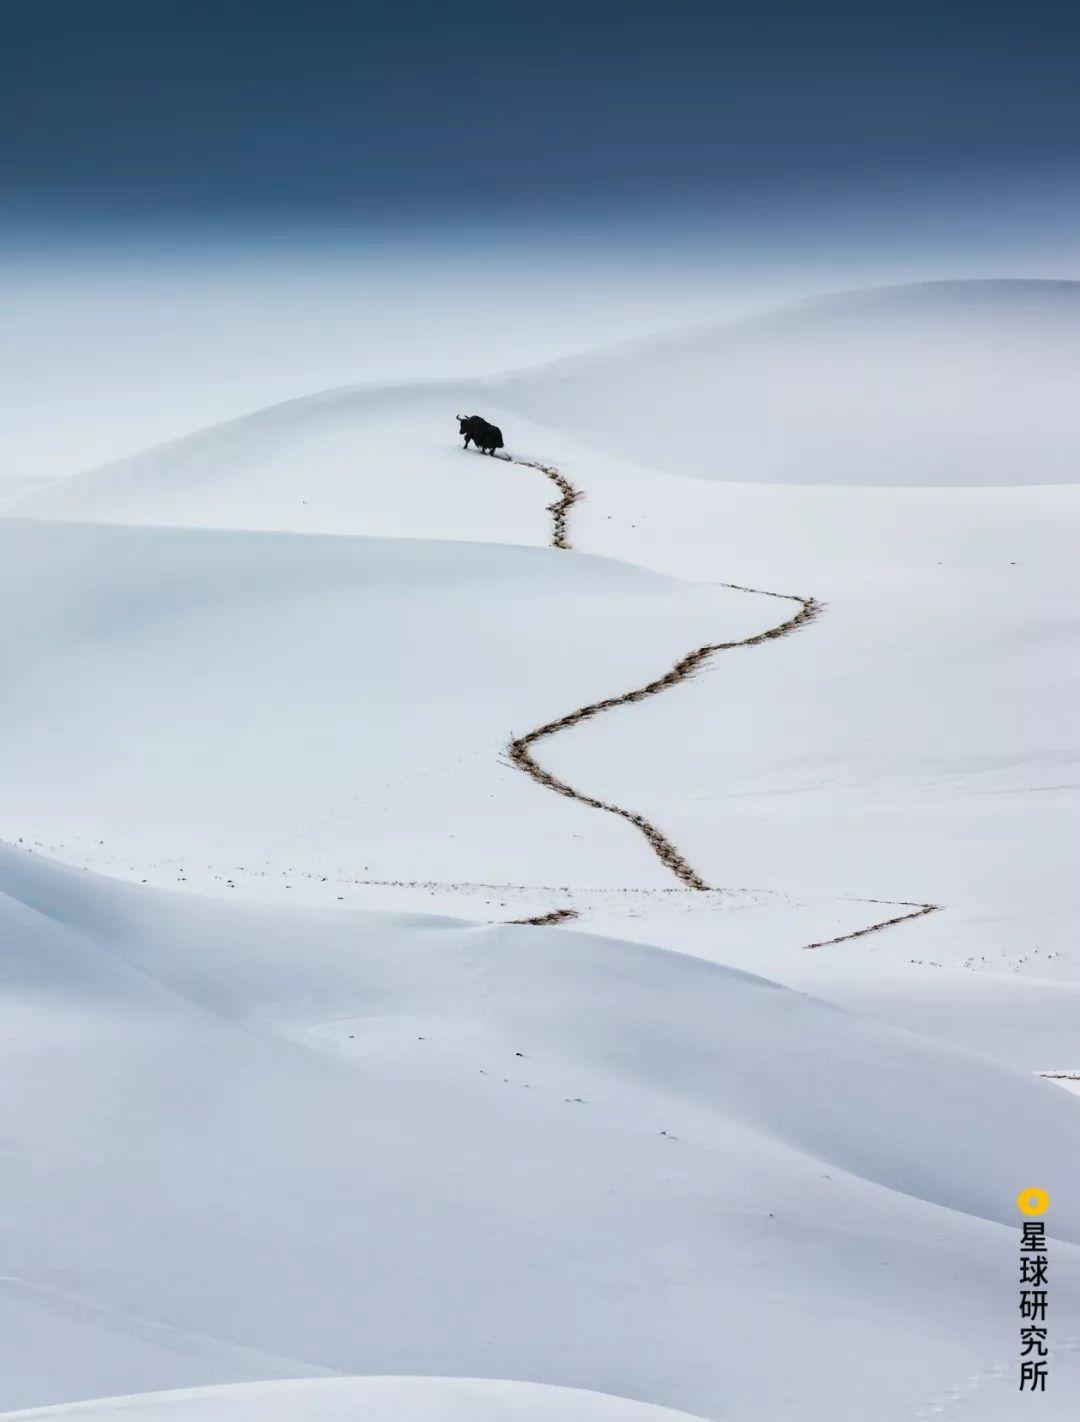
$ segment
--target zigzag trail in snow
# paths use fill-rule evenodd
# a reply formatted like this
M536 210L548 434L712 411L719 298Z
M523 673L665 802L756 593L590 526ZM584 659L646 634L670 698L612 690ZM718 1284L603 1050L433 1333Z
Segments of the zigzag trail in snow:
M913 903L901 901L858 900L862 902L878 903L885 905L910 908L912 912L901 914L840 936L806 945L805 949L816 949L830 946L852 940L911 919L919 918L941 910L941 906L930 903Z
M541 767L528 749L541 739L590 719L609 709L643 700L687 679L715 653L741 646L749 646L790 634L819 615L820 605L813 599L791 595L790 600L799 603L799 610L788 619L763 632L746 639L702 646L686 655L661 677L625 693L586 705L511 742L508 751L510 760L539 783L556 792L600 810L620 816L639 829L663 864L687 887L704 891L710 887L666 836L640 814L576 790ZM770 592L769 596L788 597Z
M799 605L797 611L783 621L747 638L700 646L676 662L664 675L625 693L582 706L511 741L507 749L509 760L537 783L565 797L626 820L641 832L661 862L688 888L707 892L710 886L665 835L641 814L580 791L541 767L529 749L544 738L588 720L612 708L638 702L688 679L716 653L764 644L799 631L821 615L825 607L813 597L780 593L725 583L724 587L754 595L768 597ZM538 462L501 454L501 459L543 472L558 488L562 498L547 507L553 518L552 547L571 552L567 523L570 507L583 496L556 467ZM940 910L937 904L870 900L912 910L835 938L805 945L809 950L843 943ZM565 908L518 922L542 926L577 917L576 910Z

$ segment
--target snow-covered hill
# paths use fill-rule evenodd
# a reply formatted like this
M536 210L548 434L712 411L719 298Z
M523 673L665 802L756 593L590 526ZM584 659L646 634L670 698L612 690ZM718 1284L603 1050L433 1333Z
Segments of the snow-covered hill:
M6 1404L28 1405L147 1387L323 1371L504 1375L588 1387L710 1415L775 1415L798 1400L802 1416L909 1418L917 1405L976 1376L994 1418L1013 1381L993 1374L1013 1330L1015 1192L1026 1182L1062 1182L1050 1221L1061 1326L1080 1301L1080 1218L1065 1184L1080 1172L1080 1111L1059 1088L861 1020L761 979L660 949L562 931L346 912L256 911L87 877L22 852L0 850L0 936L5 944L0 1104L7 1155L3 1221ZM827 1368L841 1318L848 1366ZM59 1350L74 1317L87 1321L80 1346ZM1060 1386L1065 1397L1072 1359L1060 1358ZM737 1342L739 1367L717 1336Z
M601 559L489 544L209 532L12 521L0 522L0 645L12 682L0 708L0 775L5 785L0 834L77 858L82 850L108 854L88 861L137 879L204 885L220 892L337 901L355 879L460 880L550 884L664 884L666 874L628 826L594 836L592 816L540 791L504 761L510 737L612 688L647 679L687 639L746 634L762 620L751 598ZM534 527L545 528L543 479L513 470L534 492Z
M2 709L3 834L83 866L149 883L248 898L515 918L573 906L585 927L676 946L805 985L1032 1069L1074 1066L1075 1017L1058 984L1079 982L1072 855L1076 750L1069 709L1076 702L1074 548L1080 489L868 490L723 484L652 472L595 452L563 432L504 417L510 451L554 460L586 496L570 510L571 554L527 546L550 541L552 485L540 472L460 450L451 390L302 400L69 484L54 488L56 514L220 525L186 532L10 520L2 531L0 626L16 681ZM509 739L591 701L649 682L694 647L760 632L789 615L782 601L716 586L719 580L820 598L827 611L798 636L718 657L679 689L562 732L542 745L540 761L583 790L648 816L718 892L688 897L630 825L540 789L504 762ZM940 903L942 915L811 962L802 948L902 912L867 899ZM317 522L365 537L314 537L303 503L307 464L276 452L334 447ZM229 526L293 529L292 536L219 531ZM941 997L946 969L962 978Z
M273 1378L266 1388L86 1403L85 1416L377 1415L485 1422L484 1413L649 1422L625 1397L735 1422L1017 1418L1016 1193L1038 1183L1053 1195L1055 1384L1039 1415L1065 1422L1078 1381L1080 1111L1037 1070L1080 1070L1080 962L1075 941L1077 483L1059 483L1074 416L1053 381L1072 370L1075 289L1025 284L882 294L490 383L336 391L283 405L7 501L0 519L0 941L4 1210L0 1212L0 1409ZM593 1390L588 1399L521 1386L320 1379L339 1372L516 1378ZM498 419L516 464L461 451L456 411ZM725 428L739 483L693 477L703 427ZM1015 367L991 413L953 403L1005 351ZM838 462L895 437L898 460L843 488ZM1012 466L1024 410L1055 410L1022 478ZM551 502L570 488L569 549L553 548ZM820 352L830 401L806 397L807 342ZM873 427L843 404L860 378L881 405ZM991 443L1002 460L968 489L900 485L965 483ZM518 923L560 908L580 915L568 929ZM754 401L781 413L755 436ZM821 614L767 638L805 604ZM955 376L925 378L945 352Z
M538 490L533 478L504 464L463 458L455 417L479 392L468 385L437 384L392 388L346 388L288 402L191 435L83 474L42 484L9 501L8 512L101 521L205 527L515 542L530 528L536 543L546 542L544 522L532 519Z
M462 462L454 448L454 413L479 409L514 433L516 449L544 455L543 431L574 432L608 455L709 480L809 485L992 486L1076 483L1080 422L1074 394L1080 375L1080 283L1043 281L941 282L852 293L808 302L754 321L680 331L494 379L391 387L347 387L287 402L76 476L9 493L7 513L240 528L519 541L529 495L519 477Z
M582 356L492 383L492 398L527 417L581 433L602 449L651 465L713 480L852 485L1022 485L1077 482L1080 415L1075 395L1080 376L1080 283L1047 281L940 282L847 294L810 302L749 323L690 330Z
M550 1422L557 1417L562 1422L686 1422L685 1414L590 1391L488 1379L363 1377L191 1389L116 1398L5 1415L10 1418L68 1418L99 1422L122 1417L127 1422L298 1422L353 1422L360 1416L367 1422Z

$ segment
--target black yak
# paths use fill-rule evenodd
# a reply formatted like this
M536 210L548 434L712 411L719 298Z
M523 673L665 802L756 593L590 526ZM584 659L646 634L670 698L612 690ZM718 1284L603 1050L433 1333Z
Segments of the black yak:
M459 416L459 431L464 437L464 448L468 448L471 440L480 451L492 456L496 450L505 447L501 430L478 415Z

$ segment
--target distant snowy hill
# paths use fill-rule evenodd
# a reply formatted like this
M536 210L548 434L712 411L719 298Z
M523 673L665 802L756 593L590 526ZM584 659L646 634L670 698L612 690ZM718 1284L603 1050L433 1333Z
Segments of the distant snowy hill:
M661 468L717 480L859 485L989 485L1074 482L1080 479L1080 282L971 280L854 292L804 303L756 321L683 331L592 353L491 382L492 396L523 415L581 433L602 449Z
M460 458L454 414L479 411L505 426L512 450L550 454L550 430L579 436L598 450L671 472L722 481L860 485L1018 485L1070 483L1080 480L1080 283L1040 281L940 283L863 291L803 303L756 321L679 331L488 380L330 390L271 407L81 474L8 493L3 512L100 520L303 531L519 541L531 502L528 476Z

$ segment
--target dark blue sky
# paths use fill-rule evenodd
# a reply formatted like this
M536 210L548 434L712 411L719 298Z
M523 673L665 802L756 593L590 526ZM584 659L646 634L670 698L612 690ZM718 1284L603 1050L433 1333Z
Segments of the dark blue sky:
M154 222L179 229L186 221L353 223L421 228L489 215L544 216L551 224L635 219L660 210L689 216L747 212L768 204L886 203L905 192L961 196L970 183L1065 182L1075 174L1080 132L1080 8L1074 4L969 3L728 5L690 0L541 0L541 4L313 0L5 0L0 21L0 162L8 217L36 228Z

